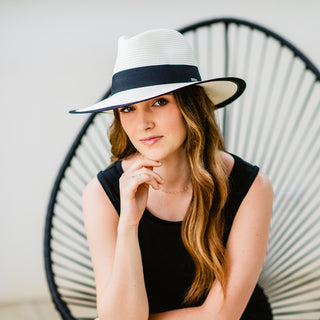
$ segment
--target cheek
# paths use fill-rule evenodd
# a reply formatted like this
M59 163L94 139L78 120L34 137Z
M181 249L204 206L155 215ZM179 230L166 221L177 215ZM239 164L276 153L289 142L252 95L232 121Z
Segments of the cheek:
M176 112L167 117L166 120L169 126L169 128L173 128L177 135L178 134L184 137L186 136L187 132L186 124L183 117L180 112Z
M127 135L128 135L129 139L132 133L132 121L130 126L130 121L127 121L127 119L122 119L124 118L120 117L120 122L122 127L124 131Z

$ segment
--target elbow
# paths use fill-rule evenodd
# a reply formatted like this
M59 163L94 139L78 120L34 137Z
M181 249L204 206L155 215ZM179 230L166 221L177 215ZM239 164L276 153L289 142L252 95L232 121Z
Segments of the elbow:
M124 299L120 301L115 301L111 298L107 299L103 299L103 301L100 300L97 304L98 318L100 320L147 320L149 319L149 312L148 305L141 303L136 303L133 305L125 301Z

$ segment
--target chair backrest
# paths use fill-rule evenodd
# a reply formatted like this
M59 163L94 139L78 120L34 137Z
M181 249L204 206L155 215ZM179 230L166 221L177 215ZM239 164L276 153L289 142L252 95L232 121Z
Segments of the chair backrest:
M246 79L247 89L244 95L231 105L218 112L228 151L238 155L250 162L258 165L272 180L275 193L274 210L267 256L259 282L264 288L271 303L275 319L320 319L320 200L318 193L320 185L320 72L297 48L277 34L261 26L242 20L230 18L219 18L195 24L180 30L189 39L196 52L202 77L236 76ZM49 287L56 307L64 319L93 319L96 315L95 285L90 256L84 230L81 206L81 196L84 186L102 169L109 164L110 150L106 132L113 118L110 114L90 115L74 142L58 174L48 207L45 231L45 265Z

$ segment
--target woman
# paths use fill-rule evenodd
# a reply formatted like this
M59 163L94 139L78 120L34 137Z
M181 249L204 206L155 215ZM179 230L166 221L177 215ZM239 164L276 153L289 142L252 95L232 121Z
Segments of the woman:
M114 119L110 133L112 164L88 184L83 195L83 206L85 225L92 258L96 282L98 315L100 320L109 319L165 319L273 319L267 298L257 283L267 249L273 194L270 181L258 168L225 151L222 137L215 118L214 109L224 106L240 96L245 87L244 81L236 78L224 78L202 81L190 48L182 35L176 31L161 29L148 31L131 38L120 38L110 97L88 108L72 111L76 113L105 111L113 109Z

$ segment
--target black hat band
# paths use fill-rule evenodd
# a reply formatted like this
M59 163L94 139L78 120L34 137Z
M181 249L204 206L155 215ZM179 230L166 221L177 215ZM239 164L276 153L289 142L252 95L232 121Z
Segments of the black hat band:
M186 65L155 65L153 66L139 67L118 72L113 75L112 82L112 95L120 92L141 87L145 87L149 86L165 84L176 83L181 83L194 82L201 81L201 77L198 69L196 66Z

